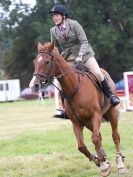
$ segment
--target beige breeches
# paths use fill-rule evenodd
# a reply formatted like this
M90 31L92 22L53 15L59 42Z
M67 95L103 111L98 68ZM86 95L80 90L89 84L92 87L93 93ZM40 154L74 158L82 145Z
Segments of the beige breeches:
M103 81L104 80L104 76L103 73L102 73L100 68L95 58L96 57L93 57L89 58L85 63L81 63L90 70L90 72L91 72L99 79L97 80ZM68 62L71 66L75 65L75 59L73 55L71 54L67 59L67 64Z
M102 73L100 68L95 58L96 57L92 57L88 59L84 64L84 66L88 68L90 71L91 72L101 81L105 80L104 79L104 77L103 73Z

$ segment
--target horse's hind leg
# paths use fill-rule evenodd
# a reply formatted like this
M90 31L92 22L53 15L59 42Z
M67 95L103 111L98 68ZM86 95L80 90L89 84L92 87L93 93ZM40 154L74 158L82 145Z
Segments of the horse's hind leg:
M106 156L103 150L101 142L102 140L100 132L100 128L102 120L102 114L100 110L99 111L95 111L95 112L92 118L92 141L95 146L96 151L98 156L98 158L100 162L101 175L104 176L108 176L110 174L111 170L110 164L109 163L106 158Z
M126 170L124 163L124 158L121 153L120 150L120 136L118 130L118 121L119 113L117 109L117 107L111 107L107 113L108 114L112 129L112 136L114 143L116 147L116 160L117 166L119 173L123 174L124 172L125 174Z
M84 126L82 126L77 123L73 123L73 127L74 133L76 137L78 145L78 150L82 153L88 158L89 158L90 161L94 161L94 163L98 166L100 166L99 162L96 156L90 153L85 144L84 143L83 132Z

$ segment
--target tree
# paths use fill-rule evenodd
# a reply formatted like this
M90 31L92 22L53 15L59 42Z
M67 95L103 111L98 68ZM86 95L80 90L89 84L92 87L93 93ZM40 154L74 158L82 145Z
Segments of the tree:
M133 7L133 2L130 0L126 1L128 0L123 1L119 0L118 1L114 0L110 1L106 0L90 0L88 4L87 0L82 2L82 3L78 0L73 2L70 7L73 17L76 19L82 24L86 32L88 38L94 49L100 65L101 66L108 70L111 75L115 81L119 80L121 78L124 71L131 70L133 69L132 65L132 61L133 51L131 48L133 42L132 37L133 39L133 15L132 11ZM80 2L80 6L78 5Z
M11 39L11 46L7 47L9 49L4 51L4 63L5 69L10 77L17 78L21 79L22 87L24 87L28 85L28 83L32 76L33 70L33 66L32 62L37 53L36 54L37 48L36 50L37 42L40 41L48 41L50 40L49 31L51 24L51 20L47 17L49 16L48 9L51 8L51 7L53 3L49 1L48 2L44 1L37 1L37 5L33 10L32 8L32 13L26 14L25 12L26 10L22 11L20 10L21 8L21 4L17 4L17 6L9 14L10 18L4 21L4 25L2 27L6 32L5 37L6 35L7 38L8 34ZM5 45L7 45L7 43L4 39Z
M71 17L79 21L79 22L83 27L87 35L88 39L92 46L94 50L99 63L103 68L107 69L115 81L119 80L122 76L123 72L129 70L133 70L132 58L133 54L132 45L133 47L133 15L132 11L133 7L133 0L114 0L110 1L106 0L86 0L82 1L78 0L47 0L45 1L37 0L36 6L32 9L25 4L16 4L12 10L8 14L9 16L5 18L2 18L0 32L0 48L1 52L0 61L7 72L9 77L14 78L20 78L23 87L27 86L33 72L33 66L32 62L37 53L36 45L38 41L50 41L49 29L54 25L49 15L49 11L56 3L60 3L66 6ZM7 0L2 0L0 3L3 7L3 9L8 9L10 5L11 1Z

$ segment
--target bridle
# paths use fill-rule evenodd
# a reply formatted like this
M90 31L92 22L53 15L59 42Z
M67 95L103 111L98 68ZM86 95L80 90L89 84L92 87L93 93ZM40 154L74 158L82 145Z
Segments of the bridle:
M76 73L78 73L78 84L76 88L73 92L71 96L66 95L64 91L58 88L52 81L53 79L57 79L59 80L64 76L68 74L70 72L74 70L71 70L67 71L62 74L58 74L55 78L55 75L54 77L50 77L52 76L50 75L54 65L57 69L57 74L59 70L58 67L58 65L53 58L54 58L54 57L53 53L51 53L44 51L39 51L38 55L39 54L43 53L45 54L49 54L47 55L51 56L51 60L48 70L49 71L45 74L43 74L35 72L34 71L33 76L38 76L42 78L47 81L47 82L48 83L43 85L47 85L51 83L55 87L58 89L61 94L68 102L72 100L73 96L75 95L78 90L80 86L81 80L80 76L81 72L77 72L76 70ZM40 80L40 84L42 85L42 81L39 79Z
M53 66L54 63L57 67L57 65L53 58L54 57L52 53L49 53L45 51L40 51L38 54L44 53L49 55L50 57L51 55L51 60L50 65L48 69L48 72L45 74L43 74L35 72L34 71L33 76L38 76L45 79L46 81L47 79L47 86L53 78L51 76L51 74L50 76ZM41 84L41 81L40 82Z

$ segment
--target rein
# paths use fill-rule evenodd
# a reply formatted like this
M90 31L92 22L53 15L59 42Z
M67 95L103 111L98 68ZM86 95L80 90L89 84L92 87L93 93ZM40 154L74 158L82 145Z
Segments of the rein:
M69 102L70 102L78 90L80 86L81 81L80 74L79 72L78 75L78 84L76 88L72 94L71 96L66 95L64 91L63 92L63 87L61 91L56 85L51 82L50 82L53 86L54 84L54 88L55 86L59 91L63 97L65 99ZM63 74L58 77L58 76L54 78L58 79L59 77L59 79L65 75L69 73L69 71Z
M81 83L81 79L79 73L78 76L78 84L76 88L73 92L71 96L66 95L62 90L65 100L66 99L69 103L71 101L74 96L77 92L79 88Z

